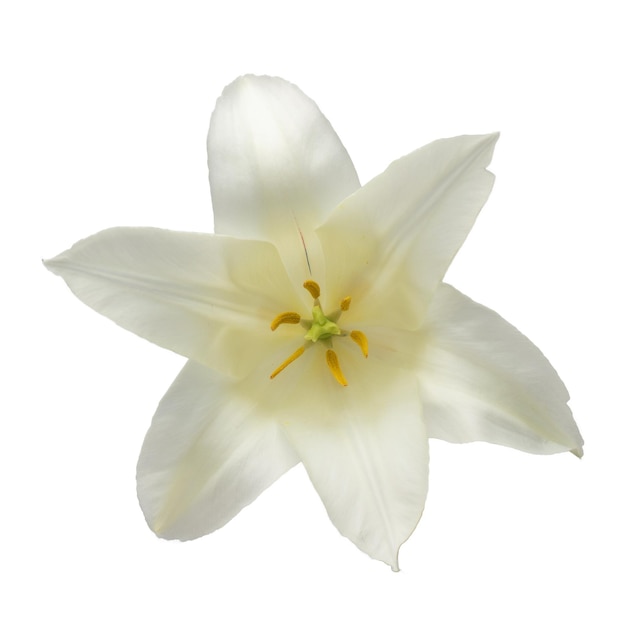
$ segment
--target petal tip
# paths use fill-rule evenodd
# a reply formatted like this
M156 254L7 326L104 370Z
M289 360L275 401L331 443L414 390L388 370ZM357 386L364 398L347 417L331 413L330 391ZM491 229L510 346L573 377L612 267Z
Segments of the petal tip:
M580 447L576 448L570 450L570 452L578 458L581 459L584 455L584 453L582 445Z
M500 132L496 131L482 136L482 143L488 150L490 157L493 153L496 144L500 137Z
M43 259L41 260L44 267L49 271L55 274L59 275L62 264L60 260L64 253L62 253L55 257L48 259Z

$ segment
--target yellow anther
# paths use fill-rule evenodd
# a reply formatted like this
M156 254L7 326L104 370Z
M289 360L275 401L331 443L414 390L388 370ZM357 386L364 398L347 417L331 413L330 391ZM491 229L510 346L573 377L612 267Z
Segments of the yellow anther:
M348 296L344 298L343 298L340 304L340 307L342 311L347 311L350 307L351 302L351 298L352 297Z
M355 330L350 333L350 337L360 348L365 358L369 357L368 356L368 341L366 336L362 331Z
M270 374L270 379L273 379L289 365L302 355L306 349L303 347L301 347L297 350L290 356L278 367Z
M337 355L334 351L329 349L326 353L326 358L327 364L331 372L336 380L343 386L347 386L348 384L340 368Z
M272 321L271 326L272 331L276 330L281 324L295 324L299 323L301 318L299 314L295 312L285 312L276 316L276 318Z
M321 292L318 283L312 280L307 280L303 283L303 287L311 294L311 296L315 299L319 298Z

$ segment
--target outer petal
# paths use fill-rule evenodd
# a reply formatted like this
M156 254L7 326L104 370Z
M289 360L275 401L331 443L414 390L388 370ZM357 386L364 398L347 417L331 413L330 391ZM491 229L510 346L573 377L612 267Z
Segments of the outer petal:
M371 359L366 362L361 356L337 350L349 385L340 387L329 373L318 354L314 360L324 370L319 373L326 384L324 389L316 388L314 393L307 393L305 379L297 414L287 415L282 419L286 433L301 459L333 522L340 532L373 558L381 560L398 570L398 548L410 536L421 516L427 491L428 457L427 435L420 414L420 405L413 372L393 368Z
M319 276L324 271L314 232L338 203L359 187L359 181L349 156L331 126L315 104L294 85L279 78L243 76L226 88L213 113L208 139L208 162L216 232L236 236L271 241L277 246L285 264L299 284L310 275L303 241L307 247L313 274Z
M430 436L456 443L480 440L508 446L532 453L552 453L570 450L581 457L583 441L567 405L569 397L565 387L555 371L536 346L494 312L472 301L448 285L442 285L436 294L429 312L429 318L422 330L423 341L418 379Z
M278 312L288 310L298 301L275 249L271 244L207 235L143 228L116 228L101 232L77 243L72 248L46 263L50 270L63 277L75 294L88 305L120 325L161 346L235 376L242 376L251 369L268 346L274 347L288 335L288 330L273 338L268 325Z
M388 169L344 201L317 232L326 255L328 296L333 302L349 293L353 297L355 316L362 310L368 322L415 330L422 320L431 299L453 258L466 237L491 190L494 178L485 168L489 164L498 134L480 136L465 136L436 141L392 163Z
M299 460L274 420L258 414L254 402L243 397L234 390L235 383L190 360L160 403L144 443L137 468L138 496L149 526L160 536L170 539L193 539L213 531L226 523Z

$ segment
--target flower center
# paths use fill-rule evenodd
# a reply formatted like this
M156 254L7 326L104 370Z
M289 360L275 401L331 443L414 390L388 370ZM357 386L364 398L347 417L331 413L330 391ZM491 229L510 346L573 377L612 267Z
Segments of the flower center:
M337 324L326 317L323 312L320 306L317 305L313 307L312 312L313 319L310 327L304 338L309 341L316 342L319 340L325 340L329 339L334 335L341 335L342 331Z
M339 365L339 360L332 343L333 337L350 337L359 347L364 357L368 358L368 342L364 333L357 330L348 331L341 328L337 323L343 312L349 309L352 299L348 296L341 301L339 308L328 315L325 314L319 301L320 287L315 281L308 280L302 285L311 295L314 300L314 305L312 309L312 319L302 319L298 313L289 311L277 315L270 325L272 331L276 330L281 324L300 324L307 331L304 336L304 343L271 373L270 378L274 378L288 366L301 356L312 345L320 342L326 346L326 363L335 380L343 386L348 384Z

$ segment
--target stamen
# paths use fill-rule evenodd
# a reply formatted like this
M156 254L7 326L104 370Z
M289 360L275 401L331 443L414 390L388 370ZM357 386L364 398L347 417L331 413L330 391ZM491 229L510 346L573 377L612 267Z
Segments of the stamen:
M343 386L347 386L348 384L340 368L337 355L334 351L329 349L326 353L326 358L327 364L331 372L336 380Z
M303 287L311 294L311 296L315 299L319 298L321 292L318 283L312 280L307 280L303 283Z
M314 300L312 311L312 319L302 319L298 313L291 311L284 312L276 316L270 325L272 332L282 324L299 324L307 331L304 336L304 345L299 348L292 354L269 375L272 380L287 367L296 360L313 344L320 342L326 344L326 359L327 365L336 381L343 386L348 386L347 381L342 372L336 352L332 348L332 337L344 337L349 336L359 347L364 357L368 358L368 339L362 331L356 330L349 332L342 330L337 323L343 312L348 311L352 300L351 296L344 297L340 303L340 307L329 315L325 315L319 300L321 290L319 284L315 281L310 279L303 282L303 286L309 293Z
M270 380L274 378L288 366L303 354L306 349L302 346L297 350L290 356L278 367L270 374Z
M362 331L355 330L350 333L350 337L360 348L365 358L369 357L368 356L368 341L366 336Z
M280 314L272 321L271 326L272 331L276 330L281 324L295 324L299 323L301 318L299 314L295 312L285 312Z

